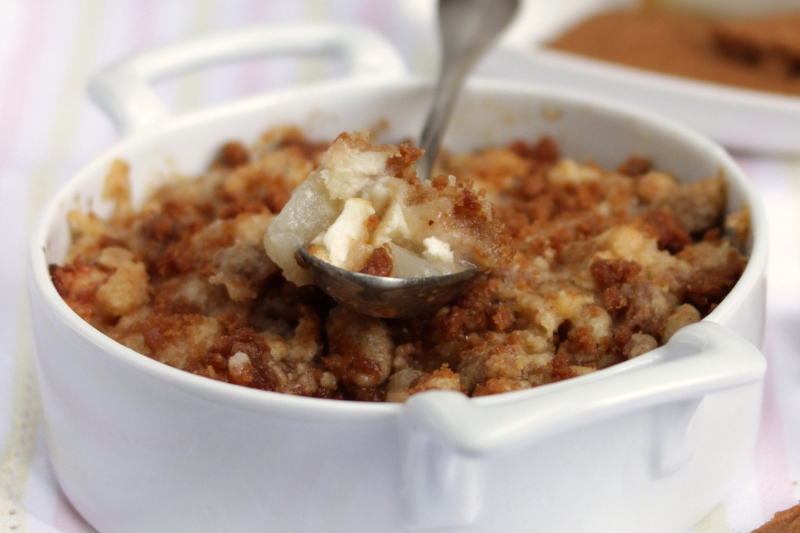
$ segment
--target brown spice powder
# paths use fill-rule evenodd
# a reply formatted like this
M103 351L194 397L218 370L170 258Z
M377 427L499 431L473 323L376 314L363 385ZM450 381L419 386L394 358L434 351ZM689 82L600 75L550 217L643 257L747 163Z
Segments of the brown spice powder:
M641 8L604 12L583 21L547 45L551 48L653 71L738 87L800 96L800 14L795 14L738 20L716 21L679 12L659 9Z

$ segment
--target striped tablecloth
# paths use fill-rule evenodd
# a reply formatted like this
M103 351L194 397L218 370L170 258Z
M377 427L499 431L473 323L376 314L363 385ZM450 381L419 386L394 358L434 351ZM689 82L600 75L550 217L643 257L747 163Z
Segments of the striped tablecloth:
M108 120L86 100L85 86L88 76L99 67L139 49L210 30L298 20L331 20L365 24L383 33L396 44L413 71L432 74L436 59L429 51L433 40L431 0L199 0L195 1L123 0L0 0L0 245L4 256L0 268L0 532L73 533L92 531L65 499L52 475L42 437L40 407L32 353L28 307L24 286L26 245L31 223L47 197L65 179L118 139ZM723 502L692 531L699 533L749 532L781 509L789 507L800 499L800 322L800 159L774 159L739 155L738 159L761 193L768 207L770 234L769 300L766 347L769 363L762 423L755 453ZM158 88L177 111L185 111L251 93L294 84L312 82L335 73L336 67L317 59L281 60L236 64L181 77Z

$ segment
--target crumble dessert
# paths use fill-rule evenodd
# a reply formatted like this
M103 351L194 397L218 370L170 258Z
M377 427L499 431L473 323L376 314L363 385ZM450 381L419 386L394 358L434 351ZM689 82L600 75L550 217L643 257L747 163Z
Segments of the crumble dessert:
M800 96L800 12L758 17L714 20L675 10L651 8L632 8L602 12L586 18L546 45L551 48L594 58L658 72L733 86Z
M484 272L457 300L422 317L389 320L363 316L338 305L316 287L287 281L280 256L265 250L264 238L293 195L322 164L329 142L311 142L291 127L271 131L251 150L237 142L227 143L203 176L176 180L161 187L139 208L131 205L127 165L119 160L110 169L103 195L117 203L109 220L76 210L68 215L74 239L63 264L50 266L54 285L69 306L87 322L116 341L157 361L201 376L253 388L312 397L370 401L402 401L421 390L448 389L476 396L519 390L586 374L640 355L667 341L680 327L702 319L727 295L748 262L729 237L723 235L726 191L723 178L715 176L687 185L634 156L613 170L564 158L551 140L522 141L469 153L442 153L430 184L462 193L467 190L488 190L477 211L488 217L488 200L493 206L492 224L498 224L514 252L508 263ZM743 239L750 230L747 210L728 218L731 232ZM401 159L410 165L412 146L379 148ZM357 136L343 136L337 142L367 145Z
M775 513L772 519L751 533L795 533L800 532L800 503L789 509Z
M800 13L756 18L725 21L714 27L714 38L718 51L736 61L755 68L761 68L795 77L800 75Z
M282 270L285 277L299 286L313 283L312 276L298 264L295 251L302 246L307 246L310 253L337 267L352 271L387 277L406 278L435 276L460 272L471 266L485 270L509 263L513 255L509 237L503 233L503 224L495 218L492 206L485 198L485 192L474 192L470 181L450 176L439 176L422 184L414 171L415 162L423 152L407 143L397 146L372 144L367 133L343 134L338 137L324 154L319 165L295 191L291 199L270 226L264 240L267 253Z

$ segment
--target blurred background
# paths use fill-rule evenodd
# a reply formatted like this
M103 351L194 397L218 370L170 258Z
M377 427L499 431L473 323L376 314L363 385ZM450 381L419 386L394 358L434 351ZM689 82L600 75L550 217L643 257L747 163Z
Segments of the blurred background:
M280 24L297 21L333 21L351 24L367 24L395 42L413 72L432 73L436 59L432 54L434 9L432 0L303 0L287 1L265 0L6 0L0 3L0 164L5 172L14 173L34 160L40 172L68 173L113 142L116 136L110 122L87 100L86 81L94 71L137 50L202 33L258 24ZM333 58L287 58L245 62L222 66L168 80L158 85L159 93L177 113L257 92L317 81L341 74L343 66Z

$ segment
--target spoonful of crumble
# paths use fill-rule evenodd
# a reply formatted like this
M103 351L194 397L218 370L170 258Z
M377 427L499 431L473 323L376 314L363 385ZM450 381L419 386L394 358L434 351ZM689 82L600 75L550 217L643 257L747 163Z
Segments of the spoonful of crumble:
M515 253L483 192L473 191L471 181L443 175L428 179L463 82L473 65L513 16L519 0L440 0L439 19L442 42L442 63L433 103L421 136L420 147L373 144L366 133L342 133L323 156L319 166L295 191L263 239L267 253L283 271L285 277L299 286L314 283L338 302L364 314L389 318L413 316L441 306L455 298L480 272L509 263Z

